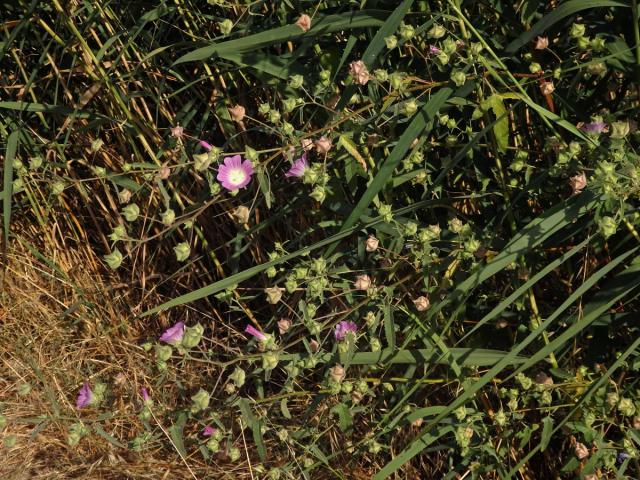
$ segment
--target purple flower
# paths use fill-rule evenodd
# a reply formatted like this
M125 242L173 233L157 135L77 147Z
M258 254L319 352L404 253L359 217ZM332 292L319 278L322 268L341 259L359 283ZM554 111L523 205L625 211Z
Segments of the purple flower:
M213 147L207 142L203 140L200 140L199 143L206 151L208 151L212 150Z
M89 406L93 399L93 393L90 387L88 382L85 382L83 386L78 393L76 403L76 407L79 409Z
M335 336L336 340L340 341L344 340L348 333L357 333L357 325L352 321L341 321L336 325L335 330Z
M580 128L583 132L590 134L597 134L601 133L605 130L607 126L606 123L602 122L593 122L582 125Z
M212 435L215 431L215 429L209 425L207 425L202 431L202 435L207 437Z
M433 45L430 45L429 48L429 53L435 55L437 55L441 53L441 50L437 47Z
M624 452L620 452L617 456L616 460L618 464L619 464L623 463L626 459L630 457L630 456L628 453Z
M150 400L150 396L146 388L142 386L141 391L141 395L145 403L149 401Z
M302 178L308 166L307 157L305 152L300 158L295 161L290 169L285 173L285 177L289 178L291 177Z
M251 335L255 338L260 341L264 341L267 337L261 332L251 325L247 325L245 329L245 332Z
M184 334L185 326L184 322L177 322L175 325L167 329L161 336L159 340L163 342L168 343L172 345L176 345L181 341Z
M252 164L250 160L245 160L243 161L240 155L224 158L224 164L219 166L218 170L217 179L225 189L231 191L246 187L251 182L251 177L254 173Z

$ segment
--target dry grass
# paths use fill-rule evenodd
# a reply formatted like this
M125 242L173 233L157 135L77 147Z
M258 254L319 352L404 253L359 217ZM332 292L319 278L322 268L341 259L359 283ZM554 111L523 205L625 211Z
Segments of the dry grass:
M186 478L192 475L176 454L163 449L164 439L150 444L150 449L140 454L118 447L95 433L85 437L77 447L69 447L65 442L68 426L81 419L88 427L98 420L104 431L125 445L144 428L136 415L140 407L138 393L140 386L148 384L147 362L138 341L145 336L144 324L135 321L118 289L105 284L89 250L58 253L57 260L58 271L39 261L24 246L12 250L9 255L0 310L0 355L3 375L0 379L0 399L2 410L8 421L3 436L16 435L17 443L0 459L0 479L40 478ZM112 410L102 413L95 411L80 412L75 409L75 394L89 371L90 377L109 382ZM21 396L17 390L24 384L31 385L31 392ZM203 468L189 458L188 462L195 473Z

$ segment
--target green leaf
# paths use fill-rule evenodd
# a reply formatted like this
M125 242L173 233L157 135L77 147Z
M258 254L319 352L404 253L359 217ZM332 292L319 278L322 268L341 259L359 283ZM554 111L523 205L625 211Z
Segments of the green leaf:
M99 423L94 423L93 428L96 433L103 438L113 445L120 448L126 449L127 447L114 437L106 432Z
M553 431L554 420L551 416L547 416L542 420L543 428L541 435L540 450L544 451L548 445Z
M498 149L501 153L505 153L509 144L509 123L507 113L502 97L495 93L485 100L485 106L491 110L496 118L496 121L494 125L493 130L496 140Z
M239 54L252 51L273 45L291 41L301 38L305 38L346 30L376 26L382 24L383 19L387 17L388 12L380 10L363 10L352 14L319 16L308 32L304 32L295 24L276 28L237 39L219 43L215 43L195 50L179 58L174 64L205 60L216 55L221 56L228 54Z
M256 445L259 457L263 462L266 458L266 449L262 435L261 422L253 413L248 401L246 398L239 398L236 402L236 404L240 409L244 420L252 431L253 440Z
M187 416L185 412L180 413L176 422L168 429L169 435L174 446L179 453L183 458L187 458L187 453L184 445L183 434L183 430L185 426L187 421Z
M346 432L352 428L352 417L348 406L344 403L340 403L331 408L331 412L337 414L339 418L338 424L341 431Z
M14 131L8 136L4 166L4 176L2 197L3 203L3 220L4 242L4 247L8 248L11 214L13 175L13 162L16 157L19 141L20 131Z
M510 43L506 48L505 53L510 54L514 53L529 42L555 24L567 17L586 9L601 7L629 7L629 4L618 1L606 0L571 0L563 3L553 11L545 16L528 31L522 34L515 40Z

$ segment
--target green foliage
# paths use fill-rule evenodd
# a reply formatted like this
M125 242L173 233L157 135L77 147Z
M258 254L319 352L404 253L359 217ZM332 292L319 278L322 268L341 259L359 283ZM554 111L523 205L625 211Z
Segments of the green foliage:
M140 431L130 435L103 428L101 419L66 416L67 446L75 449L94 434L116 448L160 449L188 467L196 456L206 472L226 463L266 478L484 478L512 478L520 471L532 478L637 478L640 417L638 330L640 282L640 166L638 129L640 53L637 1L415 1L229 2L224 0L163 2L154 8L144 2L76 2L67 7L55 0L48 5L11 3L0 43L5 80L0 80L0 133L6 145L3 164L3 221L5 248L31 231L41 232L39 257L54 265L59 249L89 245L103 266L103 277L124 283L144 344L136 359L156 394L136 406ZM94 411L120 408L110 386L94 382ZM176 323L160 340L161 326Z

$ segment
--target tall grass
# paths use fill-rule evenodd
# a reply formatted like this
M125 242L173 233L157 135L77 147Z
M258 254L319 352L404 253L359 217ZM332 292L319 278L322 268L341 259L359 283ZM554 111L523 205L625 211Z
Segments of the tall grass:
M0 475L63 478L81 475L112 478L458 478L637 478L640 418L637 382L640 275L638 269L640 168L637 125L640 61L638 12L636 0L488 1L235 2L182 0L152 1L0 2L0 134L3 139L2 358L5 377L0 386L0 425L5 450ZM253 165L249 184L233 192L226 188L249 170L223 174L235 154Z

